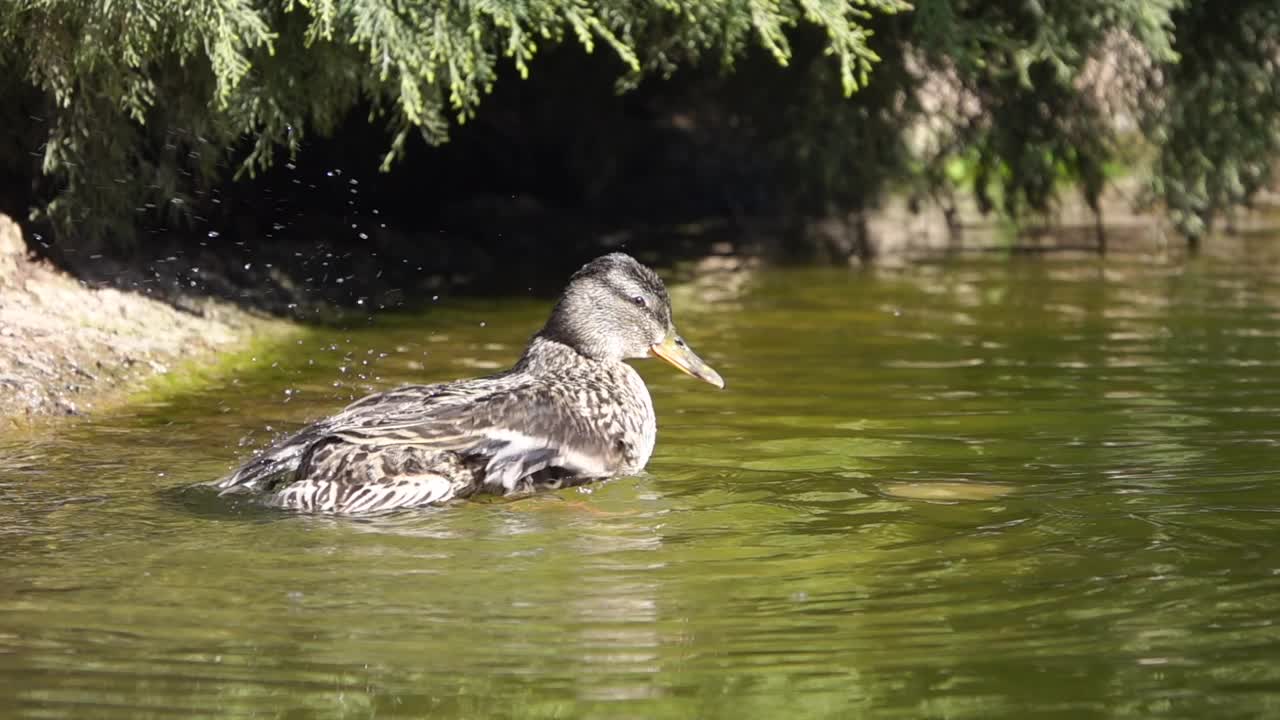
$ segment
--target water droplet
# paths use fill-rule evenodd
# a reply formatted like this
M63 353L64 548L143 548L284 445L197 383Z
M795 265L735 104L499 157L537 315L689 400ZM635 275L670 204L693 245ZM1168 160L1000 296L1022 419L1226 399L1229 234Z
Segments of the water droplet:
M207 233L207 237L215 239L220 237L220 231L212 230Z

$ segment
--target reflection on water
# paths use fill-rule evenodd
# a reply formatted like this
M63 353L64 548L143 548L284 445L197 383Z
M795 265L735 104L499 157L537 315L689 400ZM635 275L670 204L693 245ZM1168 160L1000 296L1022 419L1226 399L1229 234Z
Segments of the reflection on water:
M1280 283L1268 269L1212 260L1159 268L1116 261L1066 265L1036 261L935 265L881 271L750 270L673 289L682 329L730 384L719 394L662 367L643 365L661 417L658 450L646 475L512 502L499 499L363 520L295 516L218 498L192 484L217 477L254 447L376 387L474 374L511 363L547 305L527 300L438 304L428 313L349 330L318 330L237 365L199 391L160 390L121 415L69 427L53 438L0 442L0 717L312 716L443 717L1244 717L1280 713L1280 534L1280 424Z

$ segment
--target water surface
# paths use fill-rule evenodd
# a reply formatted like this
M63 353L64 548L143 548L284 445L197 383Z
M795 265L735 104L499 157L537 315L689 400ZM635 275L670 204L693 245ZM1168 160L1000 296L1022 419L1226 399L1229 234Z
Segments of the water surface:
M222 474L253 448L374 388L486 373L510 364L549 308L543 300L441 301L423 312L350 329L312 329L202 378L156 390L126 411L64 428L53 437L0 439L0 716L7 717L716 717L1265 717L1280 709L1280 282L1271 270L1207 259L1167 266L1092 260L967 262L878 271L771 270L705 280L673 289L682 332L729 383L723 393L653 363L641 363L658 407L660 438L647 474L513 502L470 503L370 519L307 517L236 505L184 488Z

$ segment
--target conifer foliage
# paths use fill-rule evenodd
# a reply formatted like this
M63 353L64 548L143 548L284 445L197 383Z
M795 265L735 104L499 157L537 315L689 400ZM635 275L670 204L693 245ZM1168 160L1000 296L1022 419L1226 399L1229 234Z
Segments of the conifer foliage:
M14 100L0 118L16 128L34 120L44 135L38 163L46 192L40 211L66 231L127 236L135 212L181 213L191 204L191 193L229 169L249 176L271 164L280 150L294 151L307 133L326 132L362 101L390 129L386 163L393 163L415 131L433 143L446 141L451 122L467 121L496 82L500 63L511 63L523 77L540 51L550 45L574 41L596 58L605 53L617 61L624 86L647 73L669 73L686 64L715 61L728 70L748 46L764 46L779 64L790 60L789 30L804 23L821 29L845 94L865 84L875 59L863 21L875 14L906 9L902 0L660 0L656 2L561 0L190 0L12 0L0 6L0 93ZM10 143L3 163L23 165Z
M1185 233L1196 238L1223 212L1250 201L1272 178L1273 160L1280 146L1280 6L1272 0L1072 0L653 0L7 0L0 13L0 211L27 210L77 237L127 239L143 217L179 218L189 214L210 184L230 176L253 176L315 135L329 135L359 107L387 131L383 167L394 165L415 133L436 145L477 115L498 83L522 83L550 50L577 47L595 68L609 67L621 93L677 76L693 104L717 107L730 142L754 142L750 153L776 182L783 212L820 213L863 207L894 183L932 191L960 184L976 192L980 205L1014 213L1046 209L1062 187L1074 186L1095 206L1111 165L1139 160L1151 169L1149 187Z

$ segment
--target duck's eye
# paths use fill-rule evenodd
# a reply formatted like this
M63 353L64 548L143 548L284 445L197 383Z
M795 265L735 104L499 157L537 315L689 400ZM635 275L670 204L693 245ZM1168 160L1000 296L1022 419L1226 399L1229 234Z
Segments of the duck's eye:
M647 303L646 299L640 295L632 297L631 301L638 307L646 307Z

